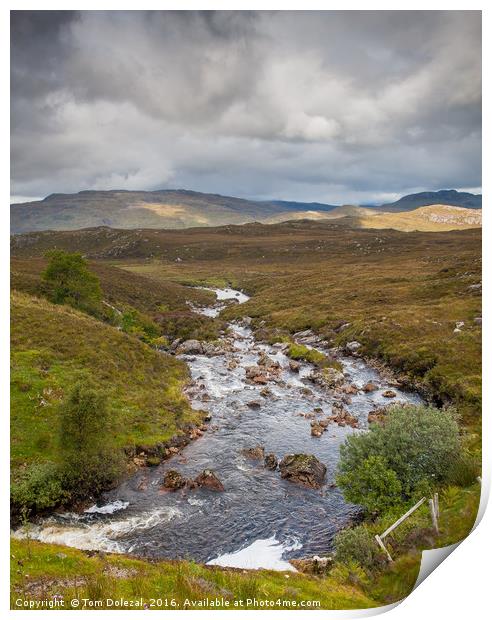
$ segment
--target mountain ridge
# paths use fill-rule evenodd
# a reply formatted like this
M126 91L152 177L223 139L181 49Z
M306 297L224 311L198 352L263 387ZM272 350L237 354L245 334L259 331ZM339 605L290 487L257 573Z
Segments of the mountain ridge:
M437 192L423 192L402 197L399 201L380 206L368 207L353 205L335 205L313 202L286 201L282 200L260 201L182 189L160 189L151 191L117 190L83 190L75 194L53 193L41 200L22 203L12 203L11 208L11 232L15 234L48 230L74 230L102 226L121 229L154 228L182 229L193 227L205 227L258 222L268 223L286 221L290 219L317 219L339 217L344 215L359 216L381 211L392 212L410 211L431 204L448 204L477 209L481 207L481 196L454 190L441 190Z

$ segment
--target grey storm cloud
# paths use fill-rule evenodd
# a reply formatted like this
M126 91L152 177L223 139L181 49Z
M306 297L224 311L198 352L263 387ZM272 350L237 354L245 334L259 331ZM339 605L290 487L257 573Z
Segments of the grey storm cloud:
M481 15L476 11L270 12L189 12L17 11L11 13L11 101L12 195L36 196L87 189L149 189L177 187L250 197L346 202L375 201L419 189L478 188L481 184Z

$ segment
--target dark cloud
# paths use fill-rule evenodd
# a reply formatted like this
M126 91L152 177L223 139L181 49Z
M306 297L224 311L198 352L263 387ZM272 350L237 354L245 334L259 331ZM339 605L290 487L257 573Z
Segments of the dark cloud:
M277 197L332 202L366 201L414 190L481 186L481 24L479 12L352 12L181 12L17 11L12 13L11 43L12 81L12 194L38 197L53 192L85 189L182 187L261 198Z

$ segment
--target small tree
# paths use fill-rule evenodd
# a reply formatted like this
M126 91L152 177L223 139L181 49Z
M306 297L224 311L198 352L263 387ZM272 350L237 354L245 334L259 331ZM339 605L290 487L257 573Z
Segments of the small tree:
M88 491L97 492L113 481L119 473L122 463L121 455L113 446L109 412L106 396L92 387L77 383L61 408L60 439L60 444L65 482L72 492L83 494Z
M424 488L434 487L447 479L449 471L460 457L461 446L457 421L452 412L424 406L396 406L388 412L384 425L372 425L368 432L350 436L341 447L337 477L337 481L349 501L355 501L370 509L381 511L388 507L388 501L395 502L399 483L401 500L405 501Z
M65 303L92 313L97 312L101 302L102 294L98 277L90 271L84 258L78 253L67 253L61 250L51 250L46 255L49 259L49 264L41 276L49 287L49 297L54 303L61 304Z

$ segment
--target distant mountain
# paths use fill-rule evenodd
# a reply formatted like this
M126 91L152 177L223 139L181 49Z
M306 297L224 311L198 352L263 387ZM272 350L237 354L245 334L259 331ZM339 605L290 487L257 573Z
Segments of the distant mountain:
M160 228L177 229L249 223L253 222L274 223L297 219L331 219L343 217L370 217L380 211L394 212L411 210L421 206L436 203L481 208L481 196L448 190L437 192L426 192L403 197L397 202L373 208L346 205L339 207L329 204L274 200L270 201L257 201L185 190L129 191L121 190L99 191L88 190L73 194L53 194L42 200L11 205L11 232L15 234L48 230L74 230L104 226L120 229Z
M452 190L442 190L431 192L423 192L407 195L392 203L388 203L375 207L377 210L390 211L409 211L419 207L433 205L437 204L455 206L473 209L482 209L482 194L478 195L466 192L460 192Z

